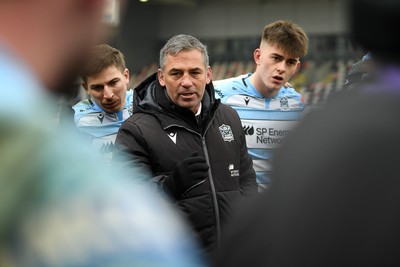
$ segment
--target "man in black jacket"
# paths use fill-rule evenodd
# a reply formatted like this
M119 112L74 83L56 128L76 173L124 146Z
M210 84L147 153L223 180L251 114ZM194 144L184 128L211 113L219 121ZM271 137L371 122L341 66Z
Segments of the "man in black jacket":
M228 222L233 204L257 193L257 185L251 159L248 154L244 134L238 114L233 109L214 98L214 90L211 80L211 71L206 47L197 39L189 35L180 34L171 38L160 51L160 69L135 88L135 96L133 114L121 127L117 136L115 157L121 160L121 156L132 165L142 166L151 176L150 181L155 183L159 189L171 197L185 214L193 228L206 252L210 253L216 250L221 238L221 228Z

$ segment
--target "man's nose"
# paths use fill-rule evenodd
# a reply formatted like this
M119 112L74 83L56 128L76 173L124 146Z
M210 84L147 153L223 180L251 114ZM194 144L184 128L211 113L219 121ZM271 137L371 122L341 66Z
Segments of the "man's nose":
M112 98L114 94L112 88L106 85L104 88L104 98L108 99L112 99Z
M283 73L286 69L286 63L285 61L281 61L278 65L278 66L277 68L279 72Z
M192 79L191 78L189 74L186 74L182 77L181 84L184 87L189 87L193 85Z

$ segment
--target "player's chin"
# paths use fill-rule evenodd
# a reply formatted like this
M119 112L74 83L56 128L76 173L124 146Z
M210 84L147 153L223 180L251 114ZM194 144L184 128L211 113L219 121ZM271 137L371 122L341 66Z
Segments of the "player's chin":
M274 81L270 83L270 89L274 90L278 90L283 87L285 83L282 81Z
M122 110L118 105L117 107L109 108L102 108L108 113L116 113L120 111L121 110Z

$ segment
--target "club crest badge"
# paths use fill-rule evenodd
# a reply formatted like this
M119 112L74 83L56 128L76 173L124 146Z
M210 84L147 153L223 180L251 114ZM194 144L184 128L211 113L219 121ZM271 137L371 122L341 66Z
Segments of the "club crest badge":
M287 98L286 97L282 97L280 100L280 105L282 109L282 110L286 110L289 109L289 103Z
M233 141L234 139L233 133L230 126L228 125L222 124L219 128L221 135L224 140L224 141L229 142Z

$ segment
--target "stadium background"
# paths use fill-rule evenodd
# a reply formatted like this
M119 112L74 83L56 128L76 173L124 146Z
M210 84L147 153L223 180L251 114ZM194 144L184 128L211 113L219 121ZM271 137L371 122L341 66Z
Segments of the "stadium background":
M157 69L159 51L166 40L176 34L183 33L194 35L207 45L210 57L214 80L230 77L252 71L254 67L252 56L253 50L258 46L263 28L266 24L278 19L284 19L291 20L303 27L309 38L309 51L296 75L290 81L296 90L302 93L307 106L320 106L333 91L339 90L344 82L346 73L354 62L360 59L365 51L355 47L347 36L345 0L150 0L144 3L137 0L125 0L120 3L119 22L110 44L121 50L125 55L127 64L131 74L131 88L135 87L143 79Z

